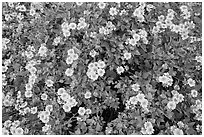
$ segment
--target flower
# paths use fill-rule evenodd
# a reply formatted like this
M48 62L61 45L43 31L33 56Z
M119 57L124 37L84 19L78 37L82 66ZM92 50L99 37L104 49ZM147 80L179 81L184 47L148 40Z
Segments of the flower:
M3 125L5 126L3 127L9 128L11 126L12 122L11 120L6 120Z
M98 74L92 73L90 76L90 78L94 81L98 79Z
M2 73L6 72L8 69L8 67L6 66L2 66Z
M12 124L13 127L18 127L20 125L20 121L19 120L15 120Z
M164 22L164 17L165 19L164 15L160 15L159 17L158 15L158 20L162 22L163 20Z
M176 107L176 103L172 101L169 101L167 105L168 108L172 110L174 110Z
M124 69L121 65L120 67L116 67L118 68L116 69L118 74L120 74L124 72Z
M26 91L28 91L32 90L33 86L33 85L29 83L25 85Z
M20 127L19 127L15 129L15 135L23 135L24 130Z
M131 53L125 52L124 54L124 58L127 60L131 59Z
M73 97L71 97L67 99L66 102L72 107L76 106L78 103Z
M62 93L60 96L61 99L65 101L69 99L71 97L68 93L64 92L66 93Z
M30 15L33 16L36 14L36 10L33 8L31 8L29 12Z
M87 26L88 26L86 22L85 21L81 21L80 23L80 20L77 26L78 31L79 30L86 27Z
M91 97L91 92L89 91L87 91L84 95L86 99L92 98Z
M191 96L193 97L197 97L198 93L197 90L193 89L192 91L191 89Z
M38 51L39 56L45 56L47 51L48 51L47 46L46 48L45 44L41 44L41 46Z
M195 80L194 80L191 78L190 77L187 81L187 83L188 83L190 87L194 87L195 85Z
M196 105L199 109L202 108L202 102L198 99L195 101Z
M69 56L73 54L75 54L75 53L74 49L71 49L67 50L67 52Z
M175 90L173 90L171 91L172 95L175 95L180 94Z
M52 87L54 83L51 79L49 79L45 81L46 86L48 87Z
M153 127L147 127L146 130L146 134L150 134L149 135L154 133L154 131Z
M76 29L77 26L76 23L70 23L69 26L70 29Z
M84 3L82 2L76 2L77 5L80 6Z
M106 5L107 4L103 2L99 2L98 5L100 9L104 9Z
M67 91L63 88L59 88L57 94L60 95L61 95Z
M77 60L79 56L78 54L71 54L70 56L73 60Z
M130 45L135 46L137 44L137 40L135 39L127 39Z
M180 101L179 98L177 96L173 96L172 101L176 103L177 105Z
M24 12L26 11L26 7L23 5L22 5L18 7L19 9L19 11Z
M188 11L188 7L186 5L182 5L181 7L180 5L180 10L183 12L187 12Z
M105 68L105 66L106 66L104 61L100 60L97 62L98 67L101 68Z
M34 67L31 67L29 70L29 71L31 74L35 74L37 71L38 70Z
M47 105L45 109L45 110L50 112L53 111L53 106L51 105Z
M9 135L9 131L4 127L3 129L2 127L2 135Z
M109 11L109 14L112 16L117 15L118 12L116 8L112 7L111 7Z
M28 98L29 98L33 96L33 94L31 90L27 90L26 92L25 90L25 97Z
M71 35L70 31L63 31L63 35L66 37L69 37Z
M46 99L47 101L48 95L46 93L42 93L44 94L41 94L41 99L45 101Z
M44 132L47 132L51 127L51 125L45 124L42 128L43 133Z
M30 110L31 115L32 114L36 114L37 112L37 107L32 107Z
M178 95L179 102L185 101L184 100L184 96L181 94Z
M92 110L90 109L86 109L86 112L84 112L88 115L92 113Z
M94 58L98 53L97 53L94 49L90 51L89 55Z
M148 100L146 99L144 99L140 101L141 105L143 108L147 108L148 104Z
M130 96L130 100L129 98L131 104L136 105L138 101L137 97L135 96L131 97Z
M197 62L202 63L202 56L196 56L195 59Z
M73 58L70 56L68 56L66 60L66 63L69 65L73 63Z
M139 41L141 36L140 35L135 33L134 35L133 33L133 37L136 42L138 42Z
M61 25L62 30L63 32L68 31L70 30L69 25L67 22L63 22Z
M97 69L97 74L102 77L105 73L105 70L103 69L99 69L101 68Z
M79 115L83 116L85 114L86 110L84 107L80 107L78 110Z
M72 76L74 72L75 71L71 68L67 68L65 72L65 75L68 76Z
M181 129L177 128L173 130L173 134L176 135L183 135L183 131Z
M180 120L177 124L179 127L180 128L184 127L184 123L181 121Z
M59 36L55 38L53 43L55 44L53 45L56 45L60 43L61 37Z
M144 124L145 129L149 128L147 127L152 127L152 123L148 121L147 120Z
M168 74L170 73L164 73L164 75L163 76L159 76L158 81L161 82L164 86L168 86L167 87L172 85L173 83L173 79L171 75Z
M131 85L132 90L136 91L136 92L140 90L140 85L138 83L134 83L136 84Z
M71 106L67 103L66 102L63 106L64 111L66 112L70 112L71 110Z
M138 98L138 100L140 103L145 99L145 95L142 93L138 93L136 97Z

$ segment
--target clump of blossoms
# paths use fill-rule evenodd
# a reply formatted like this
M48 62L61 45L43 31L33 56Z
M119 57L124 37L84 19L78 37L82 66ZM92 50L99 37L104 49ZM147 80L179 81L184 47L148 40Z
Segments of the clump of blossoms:
M130 99L126 101L126 107L127 109L131 108L135 108L135 107L138 103L139 102L141 107L147 112L150 111L148 109L148 105L149 103L147 99L146 99L144 94L140 92L135 96L133 96L129 98Z
M100 29L99 27L99 33L102 34L107 35L111 33L112 33L112 31L116 29L115 25L110 21L107 22L105 28L103 25Z
M58 102L59 104L63 104L63 108L65 112L70 112L72 107L76 106L78 103L75 99L75 98L70 95L69 92L70 91L68 91L63 88L59 88L57 92L58 96Z
M102 77L105 73L105 66L106 66L104 61L100 60L97 62L93 62L88 65L88 69L86 75L87 73L88 78L92 79L93 81L97 80L99 76Z
M70 48L72 49L68 49L67 52L68 55L66 59L66 63L69 65L70 65L79 58L79 55L75 52L74 48Z
M25 132L23 128L21 127L20 126L21 122L18 120L16 120L12 122L11 120L8 120L4 122L2 130L2 134L5 135L11 135L9 134L16 135L24 135L24 131Z
M202 104L201 100L197 99L195 100L195 104L191 106L193 113L197 114L195 116L196 121L197 120L202 120Z
M68 22L64 22L64 24L63 22L61 26L64 37L69 37L71 35L70 28Z
M158 81L162 83L163 85L167 87L172 85L173 84L173 80L172 76L168 73L164 73L163 75L158 77Z
M175 109L177 104L184 101L184 96L183 95L178 93L176 90L172 90L171 92L173 96L171 100L167 103L167 108L171 110L174 110Z
M68 55L66 59L66 63L69 65L70 65L79 58L79 56L75 51L75 47L70 49L67 51L67 53ZM74 68L72 67L70 67L66 69L65 74L66 76L71 77L72 76L74 72Z
M133 15L134 16L138 18L136 19L140 22L144 22L145 21L144 14L144 9L146 5L145 3L140 3L140 6L134 10Z

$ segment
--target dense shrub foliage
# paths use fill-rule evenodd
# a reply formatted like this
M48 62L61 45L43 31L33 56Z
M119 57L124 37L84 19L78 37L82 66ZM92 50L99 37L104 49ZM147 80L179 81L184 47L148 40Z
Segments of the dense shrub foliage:
M173 135L187 134L192 135L202 135L202 50L202 3L154 2L118 2L106 3L98 2L92 3L88 2L84 3L80 2L73 3L69 2L3 2L2 7L2 76L2 130L2 134L49 135L91 134L98 135L128 135L133 134L144 135L148 134Z

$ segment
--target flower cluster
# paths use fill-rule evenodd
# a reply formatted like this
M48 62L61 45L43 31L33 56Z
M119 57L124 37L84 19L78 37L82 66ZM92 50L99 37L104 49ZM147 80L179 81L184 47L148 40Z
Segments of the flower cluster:
M63 88L59 88L57 92L57 93L59 97L58 98L58 102L59 104L63 104L63 108L65 112L70 112L72 107L76 106L78 103L74 98L73 96L72 98L68 91Z
M173 110L175 109L177 104L183 101L184 101L184 96L183 95L178 93L176 90L172 90L171 92L173 96L171 100L171 102L170 100L167 104L168 109Z
M196 101L195 99L195 104L191 106L192 108L193 113L197 114L195 115L195 119L200 120L202 120L202 103L198 98Z
M144 9L146 5L146 4L141 2L139 7L134 10L133 15L134 16L136 16L138 21L140 22L144 22L145 21L144 14Z
M112 31L116 29L115 25L110 21L107 22L105 28L103 25L100 29L99 27L99 33L102 34L107 35L111 33Z
M79 55L75 52L74 48L72 48L68 50L67 53L68 55L66 59L66 63L69 65L70 65L79 58ZM70 77L71 76L73 75L74 71L75 70L71 67L72 68L67 68L65 72L65 75Z
M133 108L135 107L135 104L136 106L139 101L141 107L146 111L148 112L148 108L147 108L149 103L147 99L146 99L144 94L143 93L139 93L135 96L133 96L128 99L130 100L127 100L126 104L126 108L129 109L130 107Z
M87 73L86 73L88 77L94 81L98 79L99 75L101 78L105 73L105 66L106 66L104 61L100 60L98 62L94 62L89 64L88 67Z
M23 135L24 133L23 127L22 129L20 126L21 122L18 120L13 121L13 123L11 120L7 120L3 123L2 134L5 135L12 135L10 134L15 135Z
M72 48L68 50L67 49L67 53L68 55L66 59L66 63L69 65L70 65L79 58L79 55L75 52L74 48Z
M25 97L28 98L32 97L33 93L32 92L33 85L34 85L37 78L37 73L36 75L37 71L37 70L35 66L36 65L40 63L40 61L32 60L30 60L26 65L25 67L30 73L29 77L28 82L25 86L26 91L25 92Z
M78 112L78 113L80 116L84 116L86 113L88 115L92 113L91 109L86 109L83 107L79 107Z

